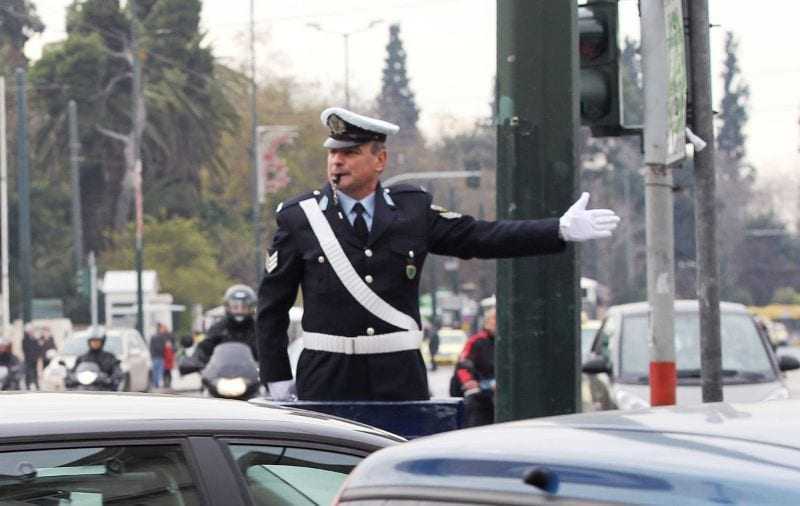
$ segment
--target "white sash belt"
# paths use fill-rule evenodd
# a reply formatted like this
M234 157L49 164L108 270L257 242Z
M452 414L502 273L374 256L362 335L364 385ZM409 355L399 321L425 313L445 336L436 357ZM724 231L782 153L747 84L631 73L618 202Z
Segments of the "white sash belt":
M355 299L359 303L372 314L384 321L396 327L411 331L420 331L419 327L412 317L396 309L378 295L362 280L353 267L335 236L316 199L311 197L299 203L305 214L319 243L329 262L344 286ZM377 338L383 336L363 336L367 339ZM394 333L385 335L404 334L402 333ZM410 349L406 347L402 349Z
M381 335L346 337L310 332L303 332L303 346L307 349L352 355L386 353L419 349L423 335L422 331L400 331Z

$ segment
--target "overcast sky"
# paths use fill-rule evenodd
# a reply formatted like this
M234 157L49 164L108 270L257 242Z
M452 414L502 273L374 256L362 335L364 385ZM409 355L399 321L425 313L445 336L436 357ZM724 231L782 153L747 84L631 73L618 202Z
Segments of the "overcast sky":
M379 93L389 23L400 23L412 88L421 111L421 128L431 138L443 130L460 127L487 115L495 70L496 0L326 0L256 0L257 51L259 72L295 76L304 81L318 83L318 90L343 104L344 58L343 37L333 32L355 32L349 38L351 94L373 99ZM740 40L741 67L751 90L748 156L762 174L797 174L800 170L798 117L800 113L800 43L795 24L800 17L800 0L711 0L711 22L720 26L712 30L714 77L721 71L723 31L732 30ZM248 59L249 0L204 0L203 25L217 56L234 65ZM48 30L28 44L28 56L38 58L42 43L64 38L64 10L71 0L33 0ZM636 0L621 0L620 4L627 14L636 12ZM326 32L309 27L308 23L318 23ZM368 29L364 29L374 20L384 21ZM721 91L715 86L715 104Z

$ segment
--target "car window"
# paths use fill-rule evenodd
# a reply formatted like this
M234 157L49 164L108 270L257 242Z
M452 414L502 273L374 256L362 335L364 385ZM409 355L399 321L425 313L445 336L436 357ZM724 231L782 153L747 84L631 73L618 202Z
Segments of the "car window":
M181 447L177 445L138 446L109 446L0 452L0 504L29 505L68 505L95 506L121 504L152 504L162 506L192 506L201 504L197 488L190 473Z
M722 312L721 319L722 368L731 374L751 375L755 378L766 379L774 379L775 374L767 351L751 317L744 314ZM621 374L627 376L647 376L649 368L648 327L648 315L626 315L622 325ZM678 372L700 370L700 336L699 317L697 313L675 313L675 342L676 364Z
M231 444L229 448L238 467L244 476L253 502L258 506L264 505L277 506L330 504L347 476L362 458L329 451L311 449L273 446L249 445L237 445Z

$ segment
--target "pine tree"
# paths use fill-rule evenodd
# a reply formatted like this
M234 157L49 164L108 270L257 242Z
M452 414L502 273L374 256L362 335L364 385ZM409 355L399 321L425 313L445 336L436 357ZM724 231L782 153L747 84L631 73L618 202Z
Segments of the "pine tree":
M0 6L0 70L6 76L16 67L26 67L27 59L23 52L24 46L32 34L44 31L44 26L37 14L35 7L30 0L4 0Z
M718 135L718 151L729 163L724 168L729 174L737 179L737 168L734 164L739 164L745 159L746 155L744 127L748 119L747 106L749 95L749 88L742 78L737 53L739 44L732 32L727 32L725 38L725 59L722 75L724 90L719 117L721 124Z
M383 73L381 93L377 99L378 113L380 118L399 125L400 129L399 133L392 138L390 154L394 156L389 165L400 172L415 170L418 160L414 155L418 150L421 140L417 125L419 117L419 110L415 104L414 94L411 90L406 67L406 55L400 35L400 24L394 24L389 27L390 39L386 48L387 52Z

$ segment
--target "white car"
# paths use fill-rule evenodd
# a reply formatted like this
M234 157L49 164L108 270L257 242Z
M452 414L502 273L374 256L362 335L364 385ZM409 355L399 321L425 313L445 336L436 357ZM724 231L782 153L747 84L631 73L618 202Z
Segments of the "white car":
M151 359L147 345L136 329L118 328L112 328L106 330L106 341L103 349L113 354L120 360L120 366L125 376L119 388L125 391L147 391L150 387L150 379ZM65 341L63 347L51 360L43 372L42 385L42 390L57 391L64 390L64 379L68 371L73 368L78 357L88 350L87 331L78 331Z
M601 328L596 334L589 358L583 363L583 372L589 376L589 391L591 398L589 402L593 409L634 409L648 407L650 403L649 370L650 357L648 332L649 318L649 305L644 302L610 307ZM788 398L790 393L784 385L782 372L800 367L800 363L795 358L786 356L776 357L765 335L760 332L754 320L743 304L720 303L723 395L727 402L753 402ZM702 402L700 350L699 312L697 300L680 300L674 304L674 331L677 377L676 401L679 406Z

